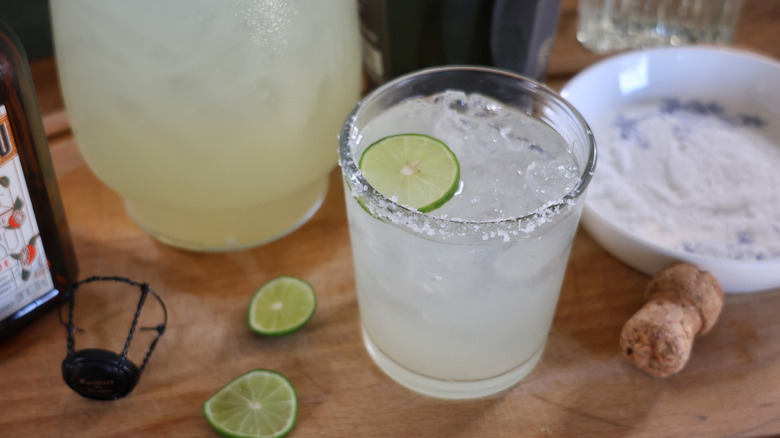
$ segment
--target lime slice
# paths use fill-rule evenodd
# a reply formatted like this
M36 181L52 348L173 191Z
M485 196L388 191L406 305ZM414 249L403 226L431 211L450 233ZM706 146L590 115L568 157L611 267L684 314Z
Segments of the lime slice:
M414 208L424 213L436 209L452 198L458 187L460 175L459 163L452 151L442 142L429 136L417 134L402 134L383 138L369 146L363 153L359 163L359 168L367 180L377 191L401 204Z
M269 336L282 336L296 331L305 325L314 313L316 306L316 298L313 287L307 281L291 276L281 276L270 280L261 286L253 296L250 302L248 314L248 323L252 330L258 333Z
M295 422L297 411L297 396L292 383L284 376L274 371L262 369L256 369L240 376L218 391L204 403L204 413L209 423L220 436L235 438L259 438L282 437L292 429Z

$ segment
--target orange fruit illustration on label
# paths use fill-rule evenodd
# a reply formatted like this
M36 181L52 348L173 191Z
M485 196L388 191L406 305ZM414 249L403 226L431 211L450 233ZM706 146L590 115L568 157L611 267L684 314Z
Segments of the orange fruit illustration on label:
M14 210L8 220L8 228L21 228L25 221L26 216L23 210Z
M10 209L11 213L5 221L4 219L4 228L16 229L20 228L25 222L26 218L26 214L23 209L24 208L24 204L21 198L17 197L14 203L12 208ZM10 210L7 210L0 214L5 215Z
M29 240L28 244L21 249L19 253L11 254L11 256L18 261L23 266L22 273L22 280L26 281L30 277L31 273L27 268L32 265L35 260L37 253L35 242L39 236L37 234Z

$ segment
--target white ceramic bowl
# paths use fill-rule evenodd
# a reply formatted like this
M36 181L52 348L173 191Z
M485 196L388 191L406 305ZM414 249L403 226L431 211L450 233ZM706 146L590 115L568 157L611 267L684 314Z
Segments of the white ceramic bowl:
M625 53L608 58L584 70L565 85L560 93L577 108L592 127L598 146L607 134L597 130L595 122L603 115L640 102L672 96L681 100L717 101L728 111L750 111L767 121L764 133L776 146L780 148L780 62L758 55L733 49L710 47L658 48ZM780 258L757 260L735 260L698 255L673 249L638 236L623 229L586 199L585 209L581 220L584 227L600 245L628 265L648 275L653 275L665 266L675 261L686 261L712 273L719 281L726 292L753 292L780 288Z

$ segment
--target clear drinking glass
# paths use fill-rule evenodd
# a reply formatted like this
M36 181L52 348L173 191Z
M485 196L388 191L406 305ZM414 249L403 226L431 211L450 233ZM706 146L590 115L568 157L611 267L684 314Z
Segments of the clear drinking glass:
M395 381L415 391L440 398L474 398L501 391L520 381L538 362L545 346L586 191L597 159L594 140L586 123L574 108L547 87L506 71L476 67L452 67L420 71L385 84L361 101L344 124L339 143L363 336L366 348L377 365ZM443 216L437 210L424 214L394 202L369 185L357 166L363 150L377 139L393 134L416 133L437 137L450 146L461 164L461 193L441 207L442 211L476 184L469 179L471 169L478 161L488 174L500 175L503 166L513 170L515 155L492 156L494 143L471 140L484 128L499 143L507 139L518 150L517 161L531 153L536 160L516 166L518 172L527 172L525 183L516 186L499 176L492 182L502 198L506 188L510 209L515 199L533 198L549 188L560 193L518 216L476 220L460 219L458 209ZM455 89L453 102L444 99L447 113L463 110L470 104L476 119L454 119L452 125L403 110L397 121L382 120L395 106L420 97L439 103L429 96ZM563 145L565 158L573 163L573 177L565 188L555 188L559 159L547 151L549 138ZM499 105L517 111L503 120L492 116ZM482 105L474 92L500 103ZM534 169L548 169L549 177L540 178Z
M58 67L66 109L81 152L90 168L124 199L128 213L144 229L158 239L171 245L196 250L229 250L261 244L290 232L314 214L326 194L330 171L336 166L335 139L345 116L359 99L361 70L357 8L355 0L225 0L51 0L51 11Z
M578 0L578 27L577 38L585 47L594 52L601 53L626 49L662 45L670 45L674 46L695 43L726 44L732 42L743 0Z

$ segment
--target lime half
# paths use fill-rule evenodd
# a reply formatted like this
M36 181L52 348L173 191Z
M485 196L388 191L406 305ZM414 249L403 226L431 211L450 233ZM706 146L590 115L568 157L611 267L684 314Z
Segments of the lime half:
M442 142L429 136L418 134L402 134L383 138L369 146L363 153L359 163L359 168L367 180L377 191L403 205L411 207L425 213L436 209L452 198L458 188L460 175L460 167L457 159L451 150Z
M291 276L281 276L270 280L261 286L255 293L250 302L248 314L248 323L252 330L258 333L269 336L282 336L296 331L305 325L314 314L316 307L316 296L313 288L307 281Z
M204 403L204 413L209 423L220 436L236 438L259 438L282 437L292 429L297 415L297 396L292 383L285 377L277 372L263 369L256 369L240 376L218 391Z

